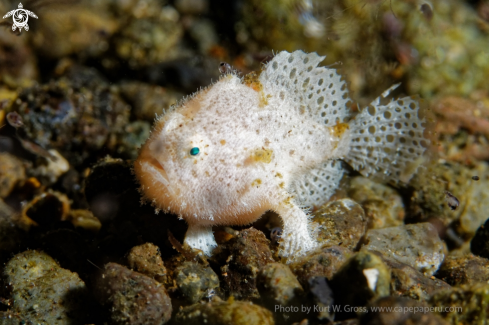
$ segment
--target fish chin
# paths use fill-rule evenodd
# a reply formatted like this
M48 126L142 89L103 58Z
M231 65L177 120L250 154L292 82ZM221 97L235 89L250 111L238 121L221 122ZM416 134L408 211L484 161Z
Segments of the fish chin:
M141 188L144 194L145 199L153 203L156 208L167 210L170 208L170 204L174 201L178 194L174 187L171 183L163 164L160 159L155 158L151 151L151 147L146 144L141 150L140 155L135 162L134 166L134 170L136 177L141 185Z
M166 191L172 195L175 195L175 192L171 186L170 182L168 181L168 177L166 171L158 160L154 159L153 159L151 163L149 162L144 162L142 165L142 170L147 173L151 174L153 176L155 181L161 184L165 187Z

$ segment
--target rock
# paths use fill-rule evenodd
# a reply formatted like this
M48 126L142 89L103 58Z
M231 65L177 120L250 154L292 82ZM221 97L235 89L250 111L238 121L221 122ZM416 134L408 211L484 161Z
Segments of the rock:
M210 267L206 267L194 262L185 262L174 270L174 276L176 279L176 284L181 292L189 302L194 303L198 302L207 295L209 296L213 290L219 287L219 280L217 275Z
M486 137L489 133L489 107L485 101L486 95L482 94L477 95L467 98L464 96L444 96L436 98L431 105L432 109L436 116L435 133L438 136L434 139L439 141L438 157L445 160L458 162L464 165L470 165L476 163L477 160L486 162L489 158L489 147L487 143L478 141L481 137Z
M360 325L409 325L413 324L422 325L448 325L448 323L433 313L429 312L429 306L420 303L410 299L401 297L382 297L368 305L368 312L362 313L360 319ZM377 311L371 311L375 308L385 308L387 310ZM391 307L392 311L388 310Z
M334 321L333 325L359 325L359 320L357 318L353 318L351 319L335 322ZM300 323L299 325L301 325Z
M470 243L470 249L473 254L486 258L489 258L489 219L487 219L484 224L479 227L475 235L472 239Z
M468 254L463 256L447 256L445 260L436 274L437 277L445 281L451 285L454 286L465 284L488 283L489 281L489 259L478 257L471 254Z
M456 234L462 238L469 238L473 237L480 225L486 221L487 215L483 212L489 210L489 193L487 189L489 185L489 165L484 162L480 162L472 169L456 163L439 163L432 165L420 170L413 178L409 184L415 189L409 201L409 205L408 214L414 217L414 222L425 221L431 218L437 218L443 221L443 225L452 227ZM456 197L459 202L459 206L456 210L452 210L448 207L446 199L445 191L448 191ZM478 175L479 181L472 180L473 175Z
M446 289L450 289L450 285L441 280L434 277L427 277L422 273L410 266L403 263L398 262L394 260L383 257L383 260L386 265L391 268L391 295L394 296L407 297L416 300L428 300L435 292Z
M333 201L326 204L313 213L313 222L319 225L317 239L322 246L332 246L336 245L345 247L351 250L355 249L362 236L365 234L367 222L363 209L359 204L349 199L340 199L342 200Z
M165 15L165 10L161 7L161 3L154 1L155 8L151 11L154 17L145 17L146 19L131 19L114 38L114 48L119 59L127 61L130 67L136 69L154 65L170 59L174 59L177 53L177 45L183 33L182 26L174 19L173 15Z
M9 254L19 245L23 235L23 232L17 223L15 211L9 206L0 198L0 252L3 253Z
M209 5L208 0L178 0L176 1L175 2L175 6L178 11L184 14L192 14L196 15L204 13L207 11Z
M167 272L161 257L159 248L155 245L151 243L145 243L145 244L134 247L131 249L127 258L130 268L136 271L146 275L160 282L165 282L166 278Z
M444 258L444 247L443 243L440 239L436 230L432 224L428 223L421 223L381 229L372 229L367 232L366 239L365 249L378 252L387 257L411 266L427 275L431 276L438 269Z
M0 50L0 56L2 59L2 63L0 66L0 75L2 75L2 85L9 84L15 88L32 84L39 78L39 68L37 62L38 57L31 47L31 38L21 37L12 32L11 28L0 30L0 43L2 47ZM0 5L1 12L7 12L13 9L17 9L17 6L7 2L2 2ZM1 101L7 98L12 99L8 94L10 92L7 87L1 87L0 94Z
M16 313L9 311L4 311L0 312L0 325L17 325L25 323L22 316Z
M275 304L284 305L288 305L295 299L296 301L298 297L303 294L303 289L297 279L288 266L281 263L271 263L266 265L261 269L258 280L262 287L266 297L271 298L270 300ZM270 301L265 297L265 301Z
M327 281L325 277L313 277L308 280L310 294L313 296L314 305L312 306L314 311L318 310L317 318L321 320L327 320L332 321L334 318L334 312L333 308L334 298L334 294Z
M250 302L239 301L235 301L231 298L227 302L222 301L203 304L196 304L182 308L177 314L175 318L175 324L190 325L198 325L202 324L217 325L229 325L227 324L240 325L256 324L265 325L273 325L274 321L272 313L266 309Z
M45 158L45 164L39 164L35 169L31 171L32 175L33 175L42 180L51 184L55 183L58 179L61 176L65 173L70 169L70 164L56 149L51 149L47 151L52 158Z
M172 307L171 301L164 286L155 280L147 276L137 272L132 271L121 265L114 263L106 264L102 273L97 278L95 282L95 296L101 304L107 305L110 312L110 320L116 324L125 324L129 325L144 324L149 324L162 325L169 321L171 317Z
M69 220L70 204L69 198L64 194L57 191L53 191L49 189L49 190L36 196L22 207L22 218L32 220L36 225L43 226L52 226Z
M212 49L214 47L219 44L219 39L215 29L212 21L205 19L200 18L193 21L188 31L189 34L198 45L200 53L209 53Z
M95 217L91 211L84 209L76 209L70 211L68 218L71 222L76 228L81 228L89 231L95 233L99 232L102 226L102 225L99 219Z
M142 120L153 121L156 115L160 115L167 109L178 102L184 95L175 91L158 86L132 81L130 82L123 82L120 86L122 96L132 105L134 113L138 119Z
M0 198L4 198L8 196L12 191L17 184L25 180L25 170L24 166L20 160L12 155L8 153L0 153Z
M90 173L85 182L85 195L91 211L103 224L109 222L117 216L132 210L132 206L134 194L139 197L135 190L136 184L130 170L131 165L121 159L117 159L106 157L92 167Z
M86 167L85 160L89 158L90 164L97 159L97 150L103 150L99 157L116 152L119 147L118 140L129 120L130 114L130 106L122 100L116 88L111 86L100 78L93 77L81 86L78 79L84 79L88 73L81 69L72 69L70 74L54 82L22 89L10 108L10 111L15 111L23 118L25 135L27 139L33 140L43 148L51 148L58 158L56 162L46 162L46 166L37 171L40 175L45 175L44 179L51 181L67 170L68 165L76 169L81 166Z
M333 246L331 247L323 248L319 251L306 256L289 266L297 277L299 281L304 288L308 288L308 280L315 277L325 277L330 280L333 276L353 253L349 249L338 246Z
M403 220L405 214L403 202L401 197L396 190L386 185L381 184L364 177L359 176L352 178L348 192L349 197L360 204L363 208L367 217L369 229L374 229L399 226L403 224Z
M334 293L335 301L335 305L345 305L359 307L365 306L370 300L390 295L390 282L391 280L390 271L381 258L374 253L362 250L347 261L333 277L330 283ZM354 310L344 310L339 319L345 319L355 315Z
M107 42L110 35L114 34L119 24L115 17L111 17L107 14L108 8L102 5L103 1L79 6L66 6L57 24L47 23L55 19L56 21L56 11L52 11L46 10L44 16L46 20L39 20L37 27L35 31L34 44L38 51L51 58L58 58L70 55L81 54L85 56L97 56L105 52L108 46ZM69 42L65 41L70 38Z
M12 311L22 316L24 322L35 324L65 325L70 324L85 324L84 320L86 316L83 309L88 298L85 284L77 274L62 268L49 255L38 251L30 250L16 255L6 264L4 272L8 282L12 288L11 299L13 303Z
M262 232L253 228L249 228L241 231L234 237L216 249L212 258L218 265L221 265L221 284L224 290L229 292L229 294L237 298L259 298L259 293L256 287L256 280L259 272L265 265L275 262L272 257L272 253L269 246L269 241Z
M120 137L120 141L118 149L117 147L117 152L125 157L132 159L136 159L139 153L139 149L144 143L146 141L150 134L151 127L149 123L145 121L135 121L124 126L124 133Z
M486 324L489 307L489 284L478 283L474 285L462 285L459 287L454 287L450 290L445 290L434 294L434 295L430 300L431 305L438 308L434 311L440 316L452 324Z

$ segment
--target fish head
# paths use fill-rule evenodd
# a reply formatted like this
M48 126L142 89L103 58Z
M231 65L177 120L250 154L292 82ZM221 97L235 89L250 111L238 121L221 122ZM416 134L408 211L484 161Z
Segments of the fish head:
M221 107L216 107L218 102L232 102L235 95L232 91L227 92L225 87L228 80L224 80L224 85L219 82L209 89L200 93L179 107L161 117L157 122L151 136L142 148L134 166L135 173L140 183L144 197L160 209L176 213L189 222L216 224L230 224L228 219L249 210L241 207L243 196L250 191L253 176L244 163L247 153L239 149L247 146L246 139L235 139L240 130L228 125L233 114L220 114L215 111L227 112ZM217 95L220 100L213 100ZM230 100L223 100L228 95Z

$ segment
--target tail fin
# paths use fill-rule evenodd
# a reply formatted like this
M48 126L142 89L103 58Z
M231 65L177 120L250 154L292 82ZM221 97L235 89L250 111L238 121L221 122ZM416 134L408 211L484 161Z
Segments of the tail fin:
M364 176L373 176L386 181L393 181L397 183L398 180L409 181L403 178L404 172L408 169L416 169L423 154L428 146L429 141L423 134L426 127L426 119L421 113L419 102L412 96L390 101L387 105L380 105L380 99L388 96L390 92L400 85L396 84L385 92L364 109L350 122L351 138L351 150L344 159Z

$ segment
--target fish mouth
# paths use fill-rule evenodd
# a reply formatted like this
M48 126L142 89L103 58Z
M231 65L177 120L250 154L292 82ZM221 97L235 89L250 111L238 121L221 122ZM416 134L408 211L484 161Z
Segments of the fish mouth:
M153 158L149 161L145 162L142 163L142 170L150 174L155 180L156 181L164 185L168 192L174 195L175 195L175 193L168 180L168 176L163 166L157 159Z

